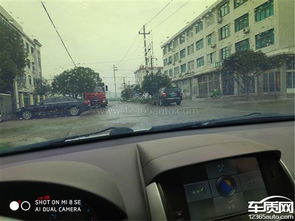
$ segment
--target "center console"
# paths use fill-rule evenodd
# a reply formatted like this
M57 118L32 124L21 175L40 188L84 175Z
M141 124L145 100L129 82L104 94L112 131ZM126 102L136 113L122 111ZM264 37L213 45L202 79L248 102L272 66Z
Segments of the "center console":
M162 199L167 212L167 217L178 219L207 220L238 215L246 213L249 201L259 201L269 195L261 171L257 157L249 157L229 158L180 168L164 173L155 179Z
M294 189L294 184L288 173L283 165L280 161L280 152L266 147L250 141L242 140L238 142L233 137L221 138L222 139L229 139L228 142L223 142L218 145L210 141L212 144L204 145L207 151L195 143L189 143L192 137L186 137L185 142L180 146L177 152L173 145L177 145L177 140L169 145L163 146L164 150L158 146L158 149L151 147L155 144L153 142L139 145L139 158L142 168L142 173L146 190L152 220L220 220L224 219L243 220L248 220L248 202L253 201L259 201L269 196L280 195L293 199ZM198 140L202 142L202 136L193 136ZM233 142L236 148L232 150ZM217 138L214 142L218 142Z

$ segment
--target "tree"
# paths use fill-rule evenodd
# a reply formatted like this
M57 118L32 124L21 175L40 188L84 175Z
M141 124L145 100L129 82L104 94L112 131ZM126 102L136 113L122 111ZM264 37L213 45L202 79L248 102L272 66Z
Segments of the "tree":
M133 97L134 93L134 89L132 87L128 85L129 86L126 86L124 90L121 91L121 97L123 100L127 100Z
M134 94L141 95L143 94L143 91L141 87L139 86L141 85L135 85L133 89L134 93Z
M143 82L142 83L142 87L143 91L151 95L153 95L158 92L159 89L163 87L170 87L171 85L171 80L167 75L163 75L159 70L156 74L150 73L152 74L147 74L144 78Z
M52 91L51 87L48 82L47 80L38 78L37 80L36 78L35 85L35 92L39 95L47 95Z
M125 89L121 91L121 97L123 100L127 100L134 97L135 96L141 96L143 93L143 91L141 87L139 86L141 85L128 85L124 88Z
M23 41L21 35L15 30L8 25L1 21L0 22L0 92L13 92L13 81L17 76L21 76L24 72L24 68L26 64L26 54L24 48Z
M271 67L271 60L264 53L260 52L256 52L249 50L245 51L239 51L224 60L222 67L223 74L231 74L241 89L243 89L248 96L251 86L255 77L256 77L261 73L265 71Z
M57 76L55 76L53 80L52 85L53 92L58 94L67 95L77 98L78 96L82 96L84 92L90 92L94 90L96 86L103 86L102 80L97 72L89 68L83 67L77 67L70 70L67 70L63 72Z

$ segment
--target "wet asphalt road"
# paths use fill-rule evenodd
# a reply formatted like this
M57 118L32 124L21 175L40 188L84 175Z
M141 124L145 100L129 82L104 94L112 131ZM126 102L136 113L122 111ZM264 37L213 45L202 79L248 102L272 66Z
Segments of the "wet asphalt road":
M294 103L290 100L273 101L237 102L205 101L193 101L185 100L180 107L174 104L167 106L157 106L146 104L115 102L111 102L107 108L89 111L85 112L78 117L62 117L35 119L27 121L23 120L17 120L4 122L0 123L0 146L16 146L45 141L57 138L61 138L88 133L103 129L111 126L124 127L129 127L136 130L141 129L146 129L156 125L161 125L182 122L213 119L247 114L253 112L284 113L294 113Z

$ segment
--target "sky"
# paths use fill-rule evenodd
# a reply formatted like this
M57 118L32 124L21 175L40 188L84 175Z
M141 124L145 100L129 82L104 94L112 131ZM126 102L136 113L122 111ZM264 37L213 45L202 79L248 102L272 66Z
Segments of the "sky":
M110 92L114 90L113 65L117 66L116 78L117 88L118 92L122 88L123 78L125 76L125 82L131 84L135 82L134 71L144 64L144 55L143 36L137 33L142 30L142 26L146 23L146 31L151 33L147 37L147 44L150 45L153 41L154 57L158 60L154 60L155 65L162 66L162 54L161 45L172 36L205 10L209 6L217 0L43 0L50 15L77 65L91 68L100 74L103 80L109 87ZM24 31L29 37L37 39L42 45L41 52L43 76L50 80L63 71L74 67L47 16L41 4L41 0L0 0L0 5L23 27ZM158 13L165 7L159 15Z

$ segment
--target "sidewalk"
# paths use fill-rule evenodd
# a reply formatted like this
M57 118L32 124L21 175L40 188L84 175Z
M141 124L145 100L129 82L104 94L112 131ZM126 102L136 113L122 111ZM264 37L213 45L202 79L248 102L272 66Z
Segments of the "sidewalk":
M195 107L200 105L201 103L202 105L206 104L214 106L222 106L243 104L247 104L268 103L282 103L280 102L287 103L293 103L294 106L294 96L295 95L291 94L287 96L273 95L249 96L226 96L216 97L202 98L184 99L182 103L186 106L191 107Z

